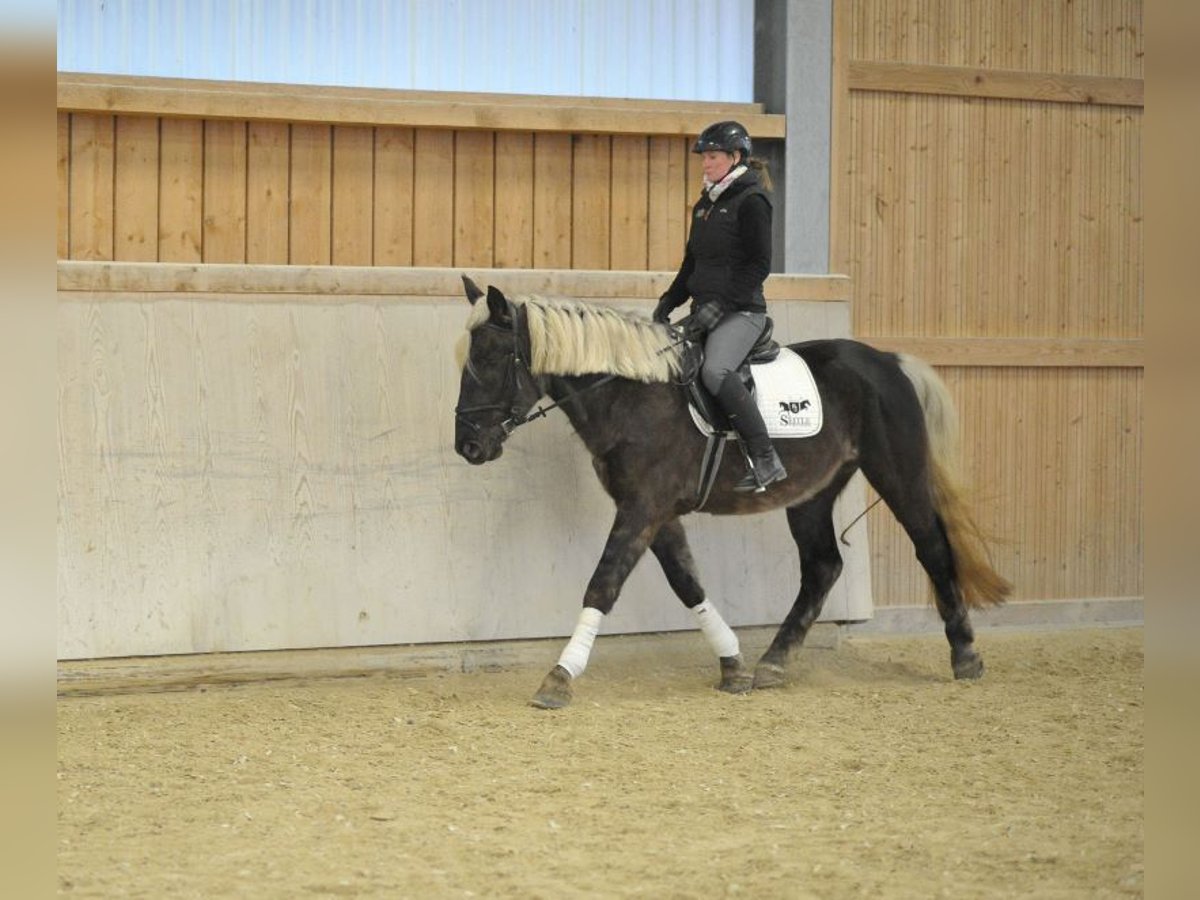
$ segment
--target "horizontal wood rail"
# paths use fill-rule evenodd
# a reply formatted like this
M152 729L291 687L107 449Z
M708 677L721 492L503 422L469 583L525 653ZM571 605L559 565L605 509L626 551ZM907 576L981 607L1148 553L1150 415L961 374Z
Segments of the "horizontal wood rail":
M764 114L761 104L725 104L719 103L365 89L64 73L57 74L57 106L59 111L194 118L400 126L433 128L656 135L693 135L719 116L737 117L756 138L782 138L785 134L785 116Z
M848 85L851 90L926 94L1068 103L1143 107L1144 85L1143 79L905 63L853 60L848 63Z
M1145 350L1144 341L1139 339L980 338L884 337L862 337L865 342L881 349L915 355L933 365L968 367L1087 367L1144 368Z
M116 74L57 72L59 89L92 86L135 86L149 89L158 88L178 90L205 89L228 91L234 93L250 91L254 94L290 98L301 96L325 96L343 99L401 99L464 103L485 103L495 105L545 105L548 99L553 103L580 107L658 110L668 109L686 112L729 113L755 114L764 112L763 104L734 102L532 94L520 94L426 90L408 90L342 86L304 85L274 82L258 82L122 75Z
M181 295L216 295L245 302L286 301L297 295L319 295L331 302L353 302L364 297L427 296L459 296L463 290L460 274L466 274L482 286L494 284L507 293L585 297L591 299L657 299L674 278L674 272L533 269L437 268L142 263L58 261L57 284L65 299L97 299L106 294L137 294L147 301L176 299ZM839 275L774 275L769 276L764 289L768 299L826 302L849 301L851 293L849 278Z

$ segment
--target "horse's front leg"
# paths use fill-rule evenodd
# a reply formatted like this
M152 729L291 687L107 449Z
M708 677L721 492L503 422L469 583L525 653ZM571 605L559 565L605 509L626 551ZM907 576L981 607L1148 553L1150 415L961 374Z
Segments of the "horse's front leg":
M556 665L545 678L531 701L531 705L548 710L568 706L572 697L572 682L581 675L586 667L594 640L600 630L603 619L614 606L622 586L658 530L660 523L640 510L618 510L615 521L609 534L603 554L588 584L578 622L569 642L562 652Z
M701 631L719 660L721 673L720 690L730 693L745 693L753 687L753 673L744 663L737 636L727 624L713 604L707 599L699 578L682 523L676 518L660 527L651 545L651 550L659 562L672 589L684 605L694 613Z

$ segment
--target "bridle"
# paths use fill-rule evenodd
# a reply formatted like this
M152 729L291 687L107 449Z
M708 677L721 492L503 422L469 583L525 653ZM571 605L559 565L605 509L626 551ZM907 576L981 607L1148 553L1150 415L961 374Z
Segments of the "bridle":
M507 413L507 417L501 421L499 426L507 437L518 427L537 417L545 415L548 410L535 410L527 415L522 412L521 395L521 380L523 376L539 397L542 391L522 352L518 324L518 312L510 302L509 306L512 340L511 365L506 367L501 396L507 393L506 389L512 383L512 400L507 405L502 402L485 403L467 407L455 406L454 413L457 420L478 434L483 428L469 418L468 414L482 412L494 412ZM471 363L468 352L466 368L471 377L482 384ZM504 331L510 330L489 321L481 327Z

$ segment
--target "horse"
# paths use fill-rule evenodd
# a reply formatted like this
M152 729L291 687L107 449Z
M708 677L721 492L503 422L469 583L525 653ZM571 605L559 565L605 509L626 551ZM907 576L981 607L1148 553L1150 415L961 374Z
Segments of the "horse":
M1003 603L1013 587L991 566L984 537L972 515L956 465L957 414L948 389L928 364L911 355L884 352L850 339L811 340L788 347L806 361L821 395L825 420L814 437L774 441L789 476L759 494L731 490L743 473L734 453L726 456L704 501L703 511L718 515L754 514L782 507L799 553L802 577L798 594L767 650L751 670L742 656L737 636L706 597L680 519L700 506L696 485L707 442L691 419L684 390L677 384L685 368L677 330L638 315L567 298L508 297L492 285L485 293L464 274L463 283L471 311L456 350L462 378L456 407L455 452L473 466L497 460L514 429L547 411L530 412L544 396L561 409L592 456L595 473L616 506L615 518L599 561L584 591L582 611L570 640L530 701L537 708L567 707L605 616L612 610L627 577L648 548L657 559L674 594L691 610L720 665L719 690L735 694L783 685L786 665L809 631L843 566L831 517L835 498L860 469L906 532L930 581L949 647L954 679L979 679L984 670L967 610Z

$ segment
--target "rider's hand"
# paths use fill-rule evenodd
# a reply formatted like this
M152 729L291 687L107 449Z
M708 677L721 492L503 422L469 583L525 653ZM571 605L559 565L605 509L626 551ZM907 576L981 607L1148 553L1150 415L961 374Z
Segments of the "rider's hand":
M675 307L665 292L660 298L656 306L652 315L653 321L664 324L669 322L670 313Z

